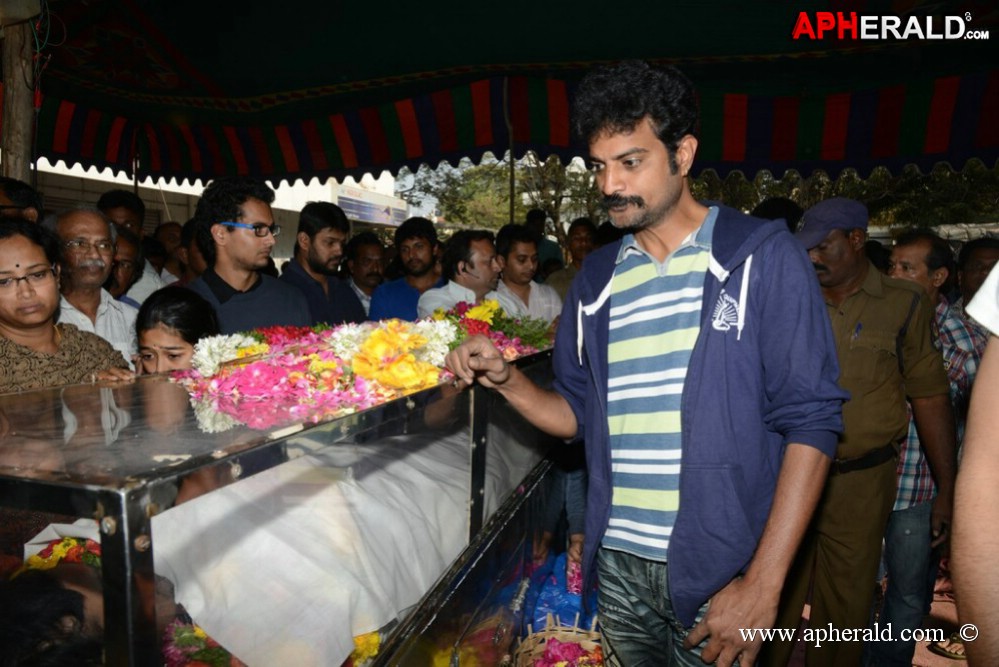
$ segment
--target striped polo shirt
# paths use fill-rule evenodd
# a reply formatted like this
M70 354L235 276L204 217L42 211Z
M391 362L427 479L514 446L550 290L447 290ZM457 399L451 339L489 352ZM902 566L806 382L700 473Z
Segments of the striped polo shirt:
M623 239L611 284L609 327L608 415L612 465L612 509L602 546L657 561L665 561L669 539L679 505L679 479L681 456L681 396L691 354L699 333L704 278L709 264L712 233L719 209L712 206L703 224L661 263L644 251L630 234Z

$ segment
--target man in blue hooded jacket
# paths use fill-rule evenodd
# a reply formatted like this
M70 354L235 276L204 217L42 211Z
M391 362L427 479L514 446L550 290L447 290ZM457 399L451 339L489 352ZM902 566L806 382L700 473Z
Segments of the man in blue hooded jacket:
M692 198L686 178L697 148L695 95L691 84L679 71L630 62L590 73L580 85L575 104L575 130L588 143L590 162L613 224L627 233L622 240L590 254L567 295L554 347L555 389L542 390L505 362L484 337L473 338L448 356L448 364L460 380L497 388L531 423L556 436L585 441L589 478L583 570L588 580L599 579L598 604L606 650L622 665L753 664L763 638L739 630L772 627L784 579L817 502L841 426L841 405L846 396L837 386L838 369L830 327L809 260L782 223L759 220L722 206L704 206Z

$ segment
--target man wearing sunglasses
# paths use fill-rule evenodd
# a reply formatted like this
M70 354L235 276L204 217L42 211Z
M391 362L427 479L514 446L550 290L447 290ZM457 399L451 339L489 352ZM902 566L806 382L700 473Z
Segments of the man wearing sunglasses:
M309 326L311 322L307 302L298 290L258 271L267 266L276 237L281 231L274 221L270 205L274 199L274 192L265 183L242 177L229 177L214 180L204 191L196 209L196 242L208 265L204 273L188 286L211 303L218 316L222 333L231 333L269 326Z

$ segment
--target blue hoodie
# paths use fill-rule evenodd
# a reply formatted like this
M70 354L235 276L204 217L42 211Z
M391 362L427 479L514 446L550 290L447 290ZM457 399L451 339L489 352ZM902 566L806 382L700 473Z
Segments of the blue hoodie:
M837 386L839 371L831 328L811 262L782 222L755 219L727 207L719 207L708 271L705 275L700 331L690 359L681 402L682 445L679 509L667 552L669 588L675 613L684 626L692 626L699 607L746 568L753 556L769 514L786 445L793 442L813 446L832 458L842 429L841 408L848 395ZM568 400L579 426L577 437L585 440L589 478L583 569L589 583L593 581L595 555L608 524L611 509L612 477L607 414L608 332L611 284L619 242L590 253L570 288L559 323L554 352L555 390Z

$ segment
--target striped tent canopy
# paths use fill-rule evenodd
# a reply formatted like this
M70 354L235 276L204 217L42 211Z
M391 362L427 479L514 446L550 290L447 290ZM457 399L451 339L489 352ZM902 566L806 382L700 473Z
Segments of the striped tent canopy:
M785 3L652 2L626 16L602 2L532 3L516 0L494 9L448 0L406 5L306 1L209 3L186 0L49 0L37 51L48 64L39 80L36 152L47 159L181 180L242 173L276 181L363 174L503 153L572 156L585 154L569 133L572 92L582 74L594 64L635 57L680 66L698 86L701 108L699 168L746 172L854 168L864 173L880 165L896 168L912 163L926 169L943 160L959 168L972 156L993 164L999 156L999 14L994 3L874 1L810 0L790 9ZM981 40L792 38L802 11L814 22L820 11L877 16L966 17L966 28L995 34Z

